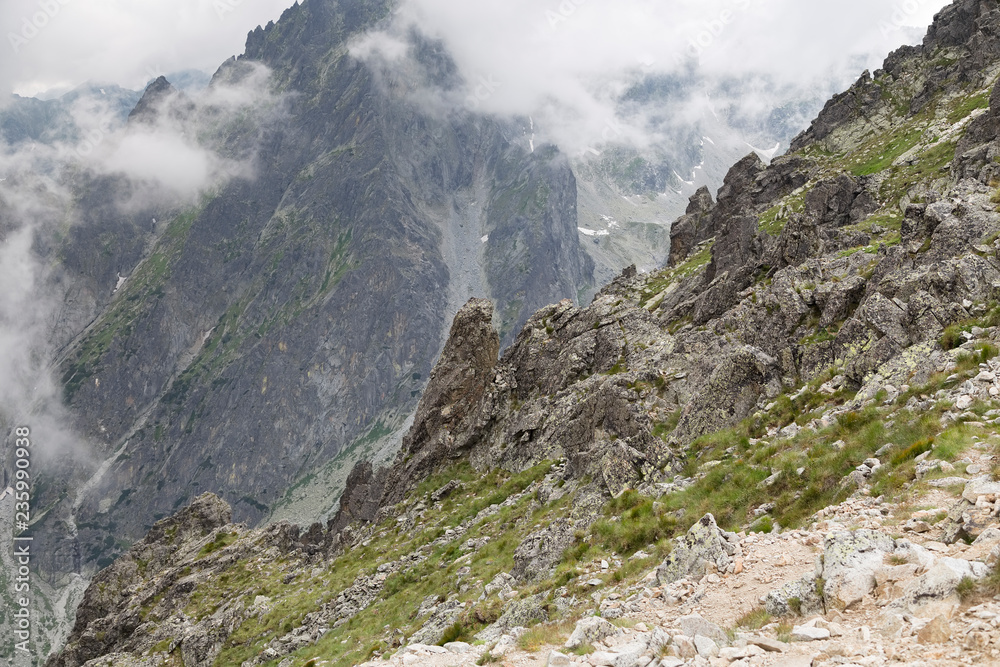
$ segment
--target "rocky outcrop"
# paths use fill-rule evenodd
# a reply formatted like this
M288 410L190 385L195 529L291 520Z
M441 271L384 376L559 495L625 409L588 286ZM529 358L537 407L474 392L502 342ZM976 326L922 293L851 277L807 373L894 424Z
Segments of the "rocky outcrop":
M499 338L492 326L493 306L488 300L472 299L455 316L448 340L419 403L413 425L404 439L397 466L376 473L369 462L362 462L352 470L336 516L329 522L331 530L336 531L355 521L366 522L372 520L380 508L398 501L409 486L448 459L462 452L461 444L456 445L456 432L460 433L491 382L499 350Z
M662 585L667 585L688 576L699 578L710 571L727 572L733 562L732 558L739 552L739 541L737 536L719 529L712 514L708 514L693 525L686 535L677 539L670 554L656 571L657 580Z
M713 202L711 194L707 187L700 187L690 199L685 215L679 218L670 227L670 249L669 264L674 266L684 261L695 247L701 242L711 237L714 231L711 227L708 213L713 209Z

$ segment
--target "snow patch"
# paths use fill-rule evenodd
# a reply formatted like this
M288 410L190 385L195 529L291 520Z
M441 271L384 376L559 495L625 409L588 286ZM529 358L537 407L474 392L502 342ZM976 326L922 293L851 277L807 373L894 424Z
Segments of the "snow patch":
M488 242L489 236L488 234L481 237L481 242L484 244Z
M593 230L581 227L578 227L578 230L582 233L587 236L594 237L609 236L610 232L607 230Z
M780 147L780 142L776 143L774 147L767 150L756 148L751 144L744 142L763 159L768 162L770 162L778 151Z

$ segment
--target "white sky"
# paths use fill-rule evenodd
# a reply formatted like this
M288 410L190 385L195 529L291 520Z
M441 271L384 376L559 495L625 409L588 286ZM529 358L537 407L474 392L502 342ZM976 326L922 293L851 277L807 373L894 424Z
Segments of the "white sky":
M523 112L524 103L559 85L556 95L569 99L587 96L577 89L581 72L590 77L636 66L669 67L679 49L691 48L691 39L710 43L699 52L706 71L767 70L794 80L833 68L849 54L870 53L875 64L906 37L898 25L926 26L946 0L693 0L405 0L403 13L447 41L467 75L491 75L502 80L503 90L496 103ZM189 68L213 71L225 58L242 52L247 31L278 17L291 0L1 0L0 5L0 87L28 95L51 89L72 87L86 81L114 82L129 88L140 88L152 75ZM722 31L706 40L705 31L713 27Z
M71 88L87 81L110 82L134 89L142 88L154 76L184 69L199 69L212 72L228 57L242 53L248 31L277 18L295 0L0 0L0 89L30 96L47 90Z

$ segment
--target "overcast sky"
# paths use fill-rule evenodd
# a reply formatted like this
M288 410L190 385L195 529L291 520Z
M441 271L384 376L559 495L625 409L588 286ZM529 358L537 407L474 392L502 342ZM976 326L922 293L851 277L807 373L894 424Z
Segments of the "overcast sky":
M669 68L679 53L696 53L707 70L755 69L771 71L794 80L837 67L847 54L870 53L875 62L906 38L903 26L926 26L945 0L686 0L405 0L403 13L447 41L466 74L504 79L495 105L523 111L524 103L549 93L585 100L587 93L578 89L582 73L610 75L629 67ZM71 87L90 80L139 88L155 74L191 68L213 71L227 57L242 52L247 31L279 16L290 0L1 0L0 19L7 54L0 58L0 82L4 89L31 95L48 89Z

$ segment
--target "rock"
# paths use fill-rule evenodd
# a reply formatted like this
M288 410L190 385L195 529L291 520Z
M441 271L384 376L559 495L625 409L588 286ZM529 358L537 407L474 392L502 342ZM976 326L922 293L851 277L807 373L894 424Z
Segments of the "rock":
M693 640L698 655L706 659L716 657L719 655L719 646L710 638L700 635L696 635Z
M508 593L512 591L516 582L512 575L505 572L501 572L494 577L489 584L485 585L484 593L480 596L480 600L484 600L489 598L494 595L502 599L506 599Z
M659 663L659 667L681 667L686 663L683 659L675 657L663 657Z
M794 626L791 633L792 639L798 641L809 641L822 640L830 638L831 634L829 630L822 628L806 626Z
M917 639L920 644L940 644L948 642L951 638L951 628L945 615L939 615L934 617L931 621L917 632Z
M476 634L476 638L485 642L497 641L503 634L507 634L517 627L527 627L537 622L549 620L546 608L547 602L543 593L522 599L515 599L507 603L499 619L494 623Z
M584 644L593 644L604 640L609 637L621 634L622 630L605 619L594 616L584 618L577 622L576 627L563 647L569 650L573 650Z
M614 667L636 667L643 663L644 654L647 652L648 646L647 642L639 640L615 647L616 657L614 663Z
M956 399L955 406L958 410L962 411L966 410L971 407L974 402L974 400L971 396L967 395L961 395Z
M793 614L807 614L821 613L825 611L823 599L818 595L816 578L812 576L807 576L801 579L788 583L768 593L764 600L765 610L773 616L785 616Z
M569 519L557 519L544 529L528 535L516 549L514 555L514 566L510 574L519 582L532 581L549 576L552 570L559 562L564 552L574 542L574 525Z
M546 664L549 667L569 667L572 662L569 657L556 651L551 651L548 657Z
M746 636L745 641L749 644L755 645L768 652L781 653L785 652L788 648L787 644L778 640L758 635Z
M455 623L463 612L463 608L458 601L448 601L438 605L421 628L410 637L410 643L434 645L440 641L449 627Z
M891 613L901 610L922 617L942 615L950 617L958 607L960 602L956 589L963 578L981 579L989 572L985 563L967 561L948 557L938 558L929 571L910 582L904 587L902 597L893 602L887 611Z
M678 624L683 635L689 637L701 636L709 638L721 645L728 645L729 641L726 633L720 626L705 619L697 613L679 618Z
M731 557L737 554L739 538L718 528L714 518L711 514L707 514L690 528L687 534L677 539L671 553L656 571L657 580L661 586L672 583L689 575L701 576L705 575L705 567L709 564L713 565L721 572L725 572L732 561Z
M838 533L826 538L824 545L822 576L824 580L823 592L827 603L842 610L858 603L875 588L875 572L882 566L885 555L894 551L895 543L891 536L871 530L858 530L850 533Z
M697 654L697 650L691 638L685 635L675 635L673 638L673 643L677 648L680 657L686 659L693 659Z
M596 667L615 667L618 654L605 651L596 651L589 656L590 664Z
M463 654L468 652L472 648L470 644L463 642L449 642L442 645L448 652L456 654Z
M973 504L977 502L979 496L988 495L1000 496L1000 482L994 481L988 476L982 476L968 481L962 495L964 499Z

